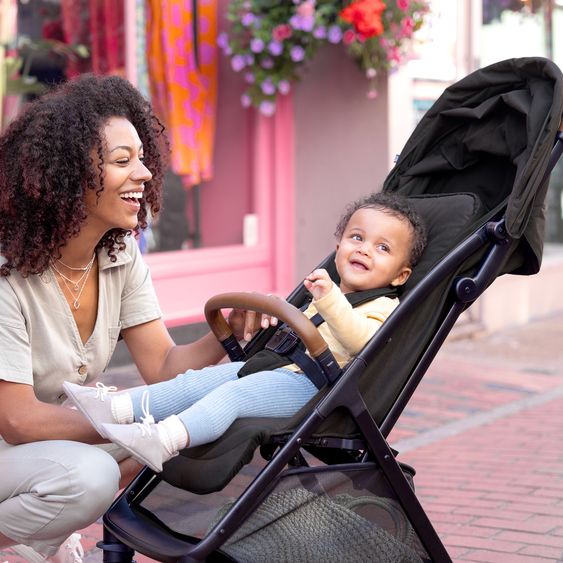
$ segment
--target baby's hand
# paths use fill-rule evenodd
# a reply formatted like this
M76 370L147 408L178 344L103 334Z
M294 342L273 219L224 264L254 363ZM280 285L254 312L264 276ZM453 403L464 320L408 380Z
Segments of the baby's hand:
M305 278L304 283L306 288L313 296L314 300L319 300L328 294L332 288L333 282L325 269L317 269Z

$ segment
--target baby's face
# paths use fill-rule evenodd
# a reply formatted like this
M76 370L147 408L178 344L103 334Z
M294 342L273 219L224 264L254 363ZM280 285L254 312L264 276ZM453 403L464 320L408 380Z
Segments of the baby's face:
M337 270L341 279L340 288L343 293L359 291L392 285L397 286L405 283L411 272L408 261L412 240L411 226L406 219L401 219L378 209L363 208L356 211L351 217L337 246L335 261Z

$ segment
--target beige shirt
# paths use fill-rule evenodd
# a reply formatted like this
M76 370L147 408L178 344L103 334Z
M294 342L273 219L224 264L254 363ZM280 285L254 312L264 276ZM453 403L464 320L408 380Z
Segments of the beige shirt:
M358 354L399 303L398 298L380 297L353 308L335 283L330 292L317 301L313 300L304 313L309 319L319 312L325 322L318 326L318 330L325 340L339 365L342 367ZM284 368L296 371L302 371L297 365L292 364Z
M60 404L65 398L61 383L66 380L79 384L87 383L98 378L108 365L121 330L159 318L161 314L148 269L133 238L127 237L125 250L116 254L117 261L111 262L105 249L98 250L99 288L98 311L94 330L87 342L83 344L70 308L51 271L25 278L13 270L9 277L0 277L0 380L33 385L37 398L43 402Z

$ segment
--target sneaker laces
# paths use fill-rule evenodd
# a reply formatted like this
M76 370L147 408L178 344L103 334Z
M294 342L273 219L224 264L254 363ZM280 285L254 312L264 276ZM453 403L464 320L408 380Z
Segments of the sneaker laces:
M148 389L143 392L141 399L141 409L142 411L141 422L134 423L141 429L141 436L152 436L152 426L156 423L154 418L150 412L149 408L149 404L150 398Z
M66 563L83 563L84 551L83 547L80 542L81 538L81 534L77 533L72 533L64 544L65 553L66 557Z
M110 392L115 392L118 390L116 386L107 386L101 382L97 382L95 388L96 386L96 397L94 398L101 400L103 403Z

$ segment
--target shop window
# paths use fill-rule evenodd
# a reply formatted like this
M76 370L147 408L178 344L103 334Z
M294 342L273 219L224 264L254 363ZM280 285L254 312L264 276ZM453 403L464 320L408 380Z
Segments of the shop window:
M482 20L480 50L481 67L506 58L529 56L541 56L549 58L563 68L563 42L560 36L563 29L563 0L558 0L552 3L535 0L482 0ZM547 209L546 232L546 242L563 243L563 183L562 179L563 165L558 163L552 174L546 200Z
M249 114L240 108L239 99L244 86L239 76L234 74L222 56L219 60L219 77L222 87L219 93L212 179L193 185L171 171L166 176L162 214L142 235L140 243L143 251L149 253L207 247L256 243L256 216L253 212L253 205L249 174L250 129L251 121ZM109 2L86 0L18 0L17 41L27 84L35 83L23 96L23 101L31 99L49 87L82 72L111 73L126 75L124 14L125 2ZM143 29L137 29L137 33L143 33ZM222 26L225 19L220 17Z
M102 74L112 73L125 74L124 23L124 2L107 3L84 0L18 0L16 47L23 58L23 72L29 79L36 79L39 84L47 87L84 72L94 72Z

